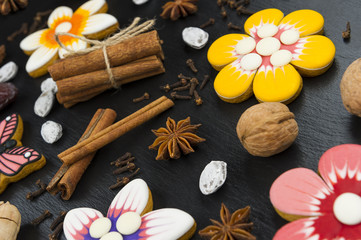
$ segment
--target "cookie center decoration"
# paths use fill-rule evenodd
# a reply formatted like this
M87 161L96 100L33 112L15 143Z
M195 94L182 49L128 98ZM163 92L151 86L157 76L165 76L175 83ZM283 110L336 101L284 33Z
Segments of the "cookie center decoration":
M69 32L72 28L72 24L69 22L64 22L60 24L56 27L55 32L56 33L65 32Z
M336 218L342 223L348 225L356 225L360 223L361 223L361 197L358 195L353 193L347 192L349 193L344 193L337 197L334 203L333 207L333 211Z

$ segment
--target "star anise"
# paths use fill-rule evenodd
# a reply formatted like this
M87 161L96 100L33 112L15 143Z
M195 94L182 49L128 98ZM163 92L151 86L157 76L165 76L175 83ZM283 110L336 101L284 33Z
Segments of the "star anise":
M163 5L162 7L163 11L160 16L165 19L169 18L174 21L178 19L181 16L185 17L196 12L198 9L196 5L197 0L177 0L173 1L170 1Z
M222 203L220 212L221 222L211 219L210 220L213 224L199 231L199 235L207 239L216 240L256 240L256 237L250 233L253 227L253 223L249 222L250 208L249 206L243 208L236 211L231 215L229 211L226 206Z
M28 0L0 0L0 12L2 15L6 15L10 13L11 11L15 12L19 10L19 8L25 8L28 4Z
M191 147L195 145L206 140L200 137L195 134L196 131L202 124L190 125L190 117L180 121L176 124L174 120L168 117L166 124L166 128L160 128L157 130L151 130L157 137L153 144L148 149L158 149L158 154L155 160L165 160L170 158L177 159L181 157L181 152L185 155L195 151L195 150Z

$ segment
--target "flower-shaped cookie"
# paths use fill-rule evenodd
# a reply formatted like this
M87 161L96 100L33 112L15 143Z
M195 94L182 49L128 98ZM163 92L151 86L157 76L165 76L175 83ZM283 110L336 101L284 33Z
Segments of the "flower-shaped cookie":
M278 9L267 9L258 12L249 17L244 26L245 32L250 35L240 34L229 34L221 37L212 44L208 52L208 60L213 67L219 71L214 83L215 91L222 100L233 103L241 102L247 99L254 93L259 102L277 102L290 103L298 96L302 88L302 78L300 74L304 76L316 76L325 72L332 64L335 54L335 47L331 40L326 37L320 35L323 31L324 19L320 14L312 10L300 10L293 12L286 16Z
M26 70L33 78L41 76L47 73L47 67L60 57L62 59L66 50L60 48L55 39L55 33L65 32L80 36L84 36L91 39L101 39L113 32L118 28L118 23L116 18L110 15L105 13L108 8L107 3L103 0L90 0L82 5L82 6L74 12L71 8L63 6L56 8L50 15L47 23L49 28L37 31L21 41L20 47L26 54L31 55L26 65ZM78 50L87 48L89 46L83 41L67 36L60 36L59 39L64 45L73 50Z
M153 207L152 195L146 183L141 179L136 179L127 184L116 196L110 206L106 218L99 211L89 208L79 208L69 211L65 218L63 227L65 235L68 240L93 240L97 239L106 240L136 240L140 239L144 240L149 239L155 240L172 239L189 239L194 233L196 228L196 224L193 218L187 213L177 209L168 208L151 211Z
M273 239L278 240L290 239L295 240L340 240L344 239L351 240L355 240L360 239L361 231L361 145L346 144L333 147L324 153L319 162L318 170L321 177L309 169L301 168L292 169L284 173L275 180L270 190L270 198L273 205L281 216L290 221L297 220L282 227L275 235Z

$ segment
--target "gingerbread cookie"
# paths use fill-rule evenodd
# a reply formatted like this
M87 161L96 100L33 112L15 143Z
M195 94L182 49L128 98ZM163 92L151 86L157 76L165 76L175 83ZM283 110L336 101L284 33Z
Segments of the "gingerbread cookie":
M278 9L266 9L253 14L245 23L244 28L247 34L229 34L221 37L212 44L208 52L208 60L213 67L219 71L214 83L215 90L220 98L227 102L236 103L246 100L254 93L259 102L277 102L290 103L298 96L302 88L302 76L316 76L322 74L330 67L335 55L335 47L331 40L326 37L320 35L323 31L324 19L319 13L312 10L300 10L293 12L286 16Z
M65 218L63 227L65 235L68 240L76 240L81 239L85 240L102 239L110 239L114 240L131 239L135 240L142 239L162 240L167 239L180 239L185 240L191 238L196 229L196 224L193 218L187 213L177 209L168 208L151 211L153 207L152 195L145 181L141 179L136 179L127 184L115 197L108 210L107 217L103 217L102 213L96 210L89 208L79 208L69 211Z
M55 39L55 33L65 32L80 36L84 36L91 39L101 39L116 31L118 27L118 23L116 18L110 15L105 13L108 8L107 4L105 0L90 0L82 5L82 6L74 12L71 8L63 6L56 8L50 15L48 21L48 29L40 30L28 36L20 42L20 47L26 54L31 55L26 65L26 71L34 78L41 76L47 73L47 67L53 64L59 57L63 58L67 50L61 49ZM88 44L86 42L67 36L60 36L59 39L65 46L73 50L79 50L87 48Z
M21 221L21 215L19 211L16 206L13 205L8 202L4 203L3 201L0 201L0 239L12 240L16 240L17 238L18 233L20 229Z
M30 148L22 146L21 139L23 131L23 123L20 115L12 114L0 122L0 194L4 191L9 183L18 181L33 172L41 168L45 165L46 161L44 157L36 151Z
M277 212L286 220L293 221L280 229L273 238L274 240L295 239L342 239L353 240L360 239L361 234L361 166L360 162L361 154L361 145L349 144L334 147L325 152L321 157L318 167L319 175L311 170L304 168L298 168L289 170L276 179L270 190L270 199Z

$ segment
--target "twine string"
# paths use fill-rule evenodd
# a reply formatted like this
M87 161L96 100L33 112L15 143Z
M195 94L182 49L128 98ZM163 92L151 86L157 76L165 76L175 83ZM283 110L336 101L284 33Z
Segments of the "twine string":
M139 25L140 17L136 17L131 24L127 27L121 30L116 34L108 38L103 41L89 39L84 37L65 32L60 32L55 34L55 39L61 48L67 51L64 57L79 55L83 55L94 51L100 49L102 49L103 54L107 72L109 76L109 81L112 87L118 89L120 86L117 84L111 69L110 63L106 48L109 46L117 44L123 41L133 37L149 30L154 26L156 20L149 20ZM85 42L93 46L88 48L77 50L76 51L64 45L60 40L59 36L67 36L72 37Z

